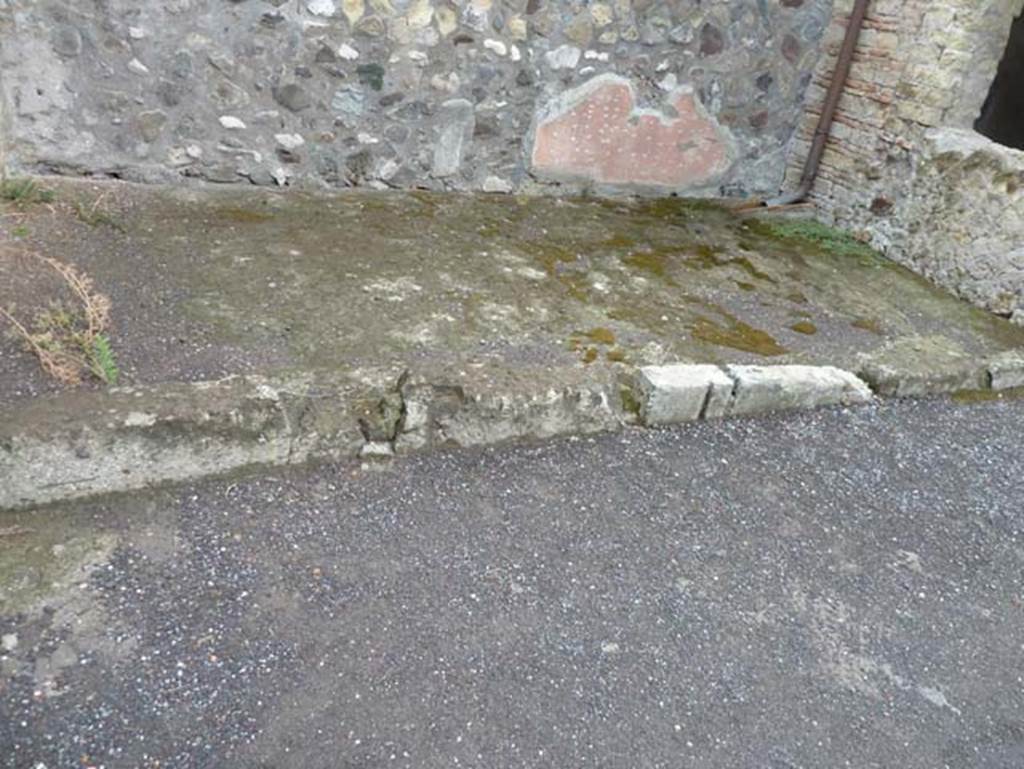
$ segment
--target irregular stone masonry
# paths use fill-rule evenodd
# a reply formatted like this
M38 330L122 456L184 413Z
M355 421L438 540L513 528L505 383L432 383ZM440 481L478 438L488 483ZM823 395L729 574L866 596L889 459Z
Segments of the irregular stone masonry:
M976 304L1024 323L1024 153L991 143L972 130L1004 52L1013 18L1024 10L1023 0L873 0L812 195L823 218L858 232L886 254ZM833 23L825 37L824 50L808 94L809 107L792 152L787 184L795 187L810 144L853 0L837 0Z
M6 0L0 7L0 168L96 174L148 181L189 179L262 185L416 187L512 192L557 186L562 192L676 192L689 195L768 196L779 190L788 163L788 185L794 187L810 143L853 0L805 0L233 0L150 0L81 4L47 0ZM873 0L812 197L824 219L854 230L891 257L976 304L1024 323L1024 154L978 138L970 132L1002 57L1012 19L1024 9L1024 0Z
M107 174L138 180L196 179L265 185L394 186L507 191L556 182L569 189L596 188L744 195L773 193L781 183L787 155L833 0L603 0L233 0L158 0L69 3L52 0L10 0L0 5L0 79L9 117L8 165L14 169ZM582 90L606 108L567 115L559 111Z

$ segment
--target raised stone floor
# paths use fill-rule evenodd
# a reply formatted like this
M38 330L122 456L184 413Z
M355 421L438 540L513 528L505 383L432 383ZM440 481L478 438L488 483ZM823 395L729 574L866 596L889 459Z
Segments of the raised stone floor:
M713 363L814 363L856 368L862 356L918 347L929 354L985 356L1024 344L1024 330L956 300L911 273L871 254L839 255L801 240L780 238L760 222L741 218L717 206L674 199L619 201L412 192L276 193L260 190L143 187L120 183L47 179L58 199L51 205L4 209L0 219L5 257L28 248L75 263L113 300L113 346L127 383L204 380L239 373L336 368L371 374L426 364L454 371L488 365L598 367L686 361ZM54 389L14 339L0 337L0 406ZM0 302L33 302L32 287L22 281L0 280Z

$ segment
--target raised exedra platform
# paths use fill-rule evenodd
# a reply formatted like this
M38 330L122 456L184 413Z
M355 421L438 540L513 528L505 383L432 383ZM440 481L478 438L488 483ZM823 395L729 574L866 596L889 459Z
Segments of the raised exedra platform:
M53 178L38 181L55 194L53 201L4 209L2 304L28 311L49 301L44 285L25 266L34 254L72 264L111 300L110 341L121 373L117 388L86 384L69 390L46 378L34 358L14 337L0 340L0 466L10 479L3 505L19 506L256 465L290 463L321 457L380 456L432 446L473 445L789 408L864 403L876 395L1009 391L1019 386L1024 329L958 300L857 242L806 220L745 218L713 203L678 199L618 201L482 194L349 192L333 194L149 186Z

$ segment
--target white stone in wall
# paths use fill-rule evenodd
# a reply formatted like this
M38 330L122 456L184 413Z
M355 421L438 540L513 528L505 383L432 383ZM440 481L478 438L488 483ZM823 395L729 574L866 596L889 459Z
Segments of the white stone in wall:
M475 115L472 103L464 99L452 99L442 105L440 120L441 129L435 148L433 163L433 175L440 178L454 176L461 167L464 154L472 139L475 123Z
M305 142L302 136L297 134L275 134L275 140L281 147L287 150L294 150L306 143Z
M507 55L508 51L506 44L500 40L492 39L485 39L483 44L485 48L493 52L497 55L503 57Z
M545 54L545 59L551 69L574 69L579 63L582 53L580 49L574 46L564 44Z
M321 16L333 16L336 11L334 0L309 0L307 3L307 8L311 14Z

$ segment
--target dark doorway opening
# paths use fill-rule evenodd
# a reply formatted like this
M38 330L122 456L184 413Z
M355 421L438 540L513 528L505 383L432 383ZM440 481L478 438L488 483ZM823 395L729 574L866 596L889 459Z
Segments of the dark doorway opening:
M1024 150L1024 13L1013 22L1009 42L987 99L975 124L975 130L1000 144Z

